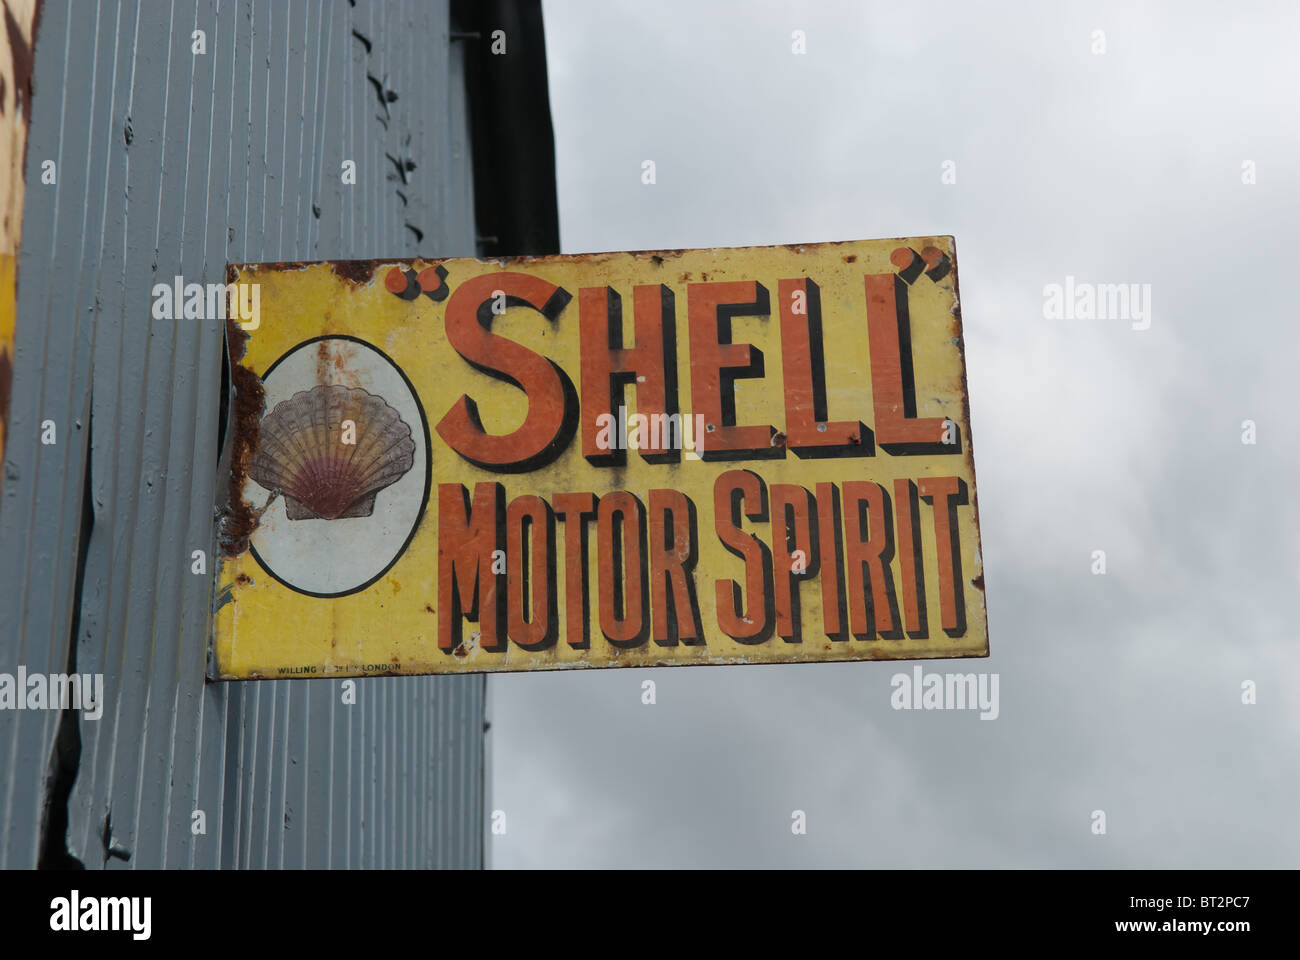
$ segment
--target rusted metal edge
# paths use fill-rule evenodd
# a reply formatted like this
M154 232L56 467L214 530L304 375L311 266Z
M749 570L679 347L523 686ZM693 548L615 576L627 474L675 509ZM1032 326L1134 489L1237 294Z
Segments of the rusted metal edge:
M256 530L257 518L252 507L242 498L249 465L259 442L260 422L265 402L264 388L259 376L241 363L246 353L249 336L231 316L225 319L225 335L230 377L230 394L228 405L227 451L222 452L222 469L228 469L225 502L218 509L217 541L220 555L226 557L237 556L247 551L252 533ZM238 269L232 265L227 267L226 283L234 283L239 275Z
M948 236L952 252L952 262L953 306L951 311L955 328L956 345L961 359L960 372L963 415L967 430L965 458L971 474L971 504L974 517L975 529L980 536L979 545L980 573L969 581L971 586L980 591L984 596L983 613L985 624L986 651L983 656L988 657L992 651L988 639L987 595L984 574L985 563L983 538L981 532L977 491L978 487L973 449L974 445L967 374L967 364L959 285L959 271L955 237Z
M451 676L531 673L618 669L673 667L689 668L731 666L767 667L797 664L829 664L876 663L897 664L912 661L986 658L989 654L966 651L950 651L935 649L922 656L909 657L907 661L879 656L853 656L775 660L750 660L740 656L703 660L667 660L591 663L586 661L552 662L543 665L535 664L518 668L458 669L428 673L386 670L357 671L345 666L320 674L293 677L294 681L403 676ZM252 671L242 675L212 673L211 679L222 681L256 681L286 679L277 672Z
M611 251L593 251L571 254L526 255L495 257L426 257L418 256L341 260L259 262L232 265L240 269L259 270L302 270L313 266L324 265L341 278L354 284L364 285L377 279L375 273L382 266L421 263L432 266L455 260L475 260L478 264L515 265L536 265L584 263L601 263L625 256L655 261L656 265L689 254L708 252L700 248L679 248ZM952 242L955 257L955 239L948 234L921 238L870 238L853 240L706 248L715 251L783 249L798 253L817 252L823 249L858 246L863 243L902 243L919 239L946 239Z

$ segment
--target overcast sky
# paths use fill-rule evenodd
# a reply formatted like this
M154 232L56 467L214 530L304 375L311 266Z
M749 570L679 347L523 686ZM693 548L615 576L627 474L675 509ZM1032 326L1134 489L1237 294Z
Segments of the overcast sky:
M592 671L491 677L493 807L506 812L507 833L491 842L493 866L689 866L1297 866L1300 727L1298 417L1293 400L1300 350L1292 259L1285 246L1300 213L1299 8L1289 4L938 3L547 0L545 10L563 252L748 245L954 234L957 244L992 656L984 661L925 661L925 670L998 673L1001 715L891 710L890 676L913 665L884 663ZM1151 328L1120 320L1045 320L1043 288L1073 275L1078 282L1151 284ZM640 682L657 680L657 704L642 705ZM807 835L791 833L792 810L807 812ZM1107 575L1091 573L1093 550L1106 550ZM640 183L644 159L656 161L657 184ZM1257 444L1242 444L1242 421L1257 424ZM807 54L791 53L793 30L805 31ZM1243 681L1257 683L1257 704L1242 704ZM1093 810L1106 811L1106 835L1093 834ZM956 184L942 183L943 162L955 162ZM1256 183L1243 183L1243 162L1253 161Z

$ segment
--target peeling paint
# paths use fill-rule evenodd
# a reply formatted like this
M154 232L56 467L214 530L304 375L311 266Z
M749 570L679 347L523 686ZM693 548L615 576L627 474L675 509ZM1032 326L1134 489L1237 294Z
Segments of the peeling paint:
M248 549L250 539L257 526L257 516L253 506L246 502L243 493L251 460L258 443L261 417L264 409L264 392L260 379L243 363L249 336L231 317L225 323L227 348L230 361L232 418L230 433L230 473L227 490L228 502L218 527L219 548L223 556L231 557L240 555ZM238 273L232 267L227 274L227 283L234 283Z

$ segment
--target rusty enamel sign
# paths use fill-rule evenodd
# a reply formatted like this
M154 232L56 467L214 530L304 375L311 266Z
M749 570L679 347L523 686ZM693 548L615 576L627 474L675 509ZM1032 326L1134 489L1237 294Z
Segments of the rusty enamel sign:
M213 672L219 678L442 673L600 667L966 657L988 655L977 505L953 239L931 237L782 247L621 253L483 261L471 259L242 265L230 267L232 406L229 434L230 500L221 519Z

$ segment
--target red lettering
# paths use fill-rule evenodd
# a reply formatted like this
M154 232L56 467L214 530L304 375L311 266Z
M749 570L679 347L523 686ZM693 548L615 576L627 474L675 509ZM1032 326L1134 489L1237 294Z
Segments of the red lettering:
M900 478L894 481L894 508L896 513L897 535L897 553L899 557L904 613L907 631L914 636L925 636L927 631L924 619L924 586L922 578L923 563L917 518L917 493L915 484L910 479Z
M581 333L582 444L584 456L595 465L622 463L626 437L614 437L616 444L609 448L599 446L597 417L604 413L618 419L618 408L624 404L624 384L633 383L636 400L636 413L649 417L656 414L670 415L677 412L675 325L672 292L664 285L639 285L633 288L635 346L624 349L621 297L610 287L583 288L578 292ZM651 462L663 460L670 449L680 449L681 435L676 436L677 447L671 446L672 439L661 435L669 431L650 429L650 443L640 449L643 458Z
M649 558L653 639L660 646L675 646L679 641L686 644L703 644L693 573L696 556L694 504L678 490L654 489L649 492Z
M891 531L887 518L887 496L880 484L863 481L850 481L843 484L846 527L845 547L850 623L853 634L862 639L873 639L877 631L886 635L895 633L898 626L892 574L889 568ZM870 595L870 609L874 611L874 624L869 622L868 591ZM864 521L870 532L868 538L863 536Z
M956 452L959 447L942 445L944 417L916 418L913 375L910 353L910 327L907 286L896 274L875 274L865 276L871 373L875 421L874 425L876 442L884 446L898 444L920 444L937 448L937 452ZM907 345L907 358L903 358L903 344Z
M841 562L842 550L840 498L838 488L831 482L816 484L816 495L819 530L819 565L824 631L827 637L836 640L848 640L844 625L845 615L845 599L843 591Z
M706 460L777 458L784 456L784 447L770 445L775 431L771 426L736 425L734 380L744 378L760 378L765 374L762 351L749 344L731 343L731 319L735 316L766 316L769 311L767 289L753 281L690 283L688 288L691 367L691 389L694 414L703 414L707 433L702 439L701 457Z
M475 486L472 512L465 488L459 484L439 484L438 568L439 572L439 649L451 652L461 641L462 615L480 623L480 646L486 650L502 650L505 642L505 591L499 588L498 576L491 572L494 551L503 549L504 489L500 483L484 482Z
M540 497L526 495L515 498L510 504L507 513L508 628L510 638L524 649L542 649L554 643L556 632L556 607L554 578L555 520L550 506Z
M861 421L829 421L825 385L824 343L819 288L810 278L780 279L778 286L786 417L786 445L800 457L820 457L870 453L869 430ZM803 313L795 313L795 304L802 301Z
M774 567L776 633L788 642L800 642L802 634L799 585L816 573L815 541L813 524L817 506L808 490L799 485L778 483L770 486Z
M601 629L610 643L616 646L630 648L643 644L648 636L645 581L645 509L634 495L625 491L616 491L600 498L597 512L599 599ZM615 526L614 516L621 518Z
M714 583L719 628L738 642L753 644L765 642L772 630L772 563L769 551L760 541L740 529L741 513L752 520L765 521L768 515L766 490L762 479L749 470L730 470L721 474L714 484L714 511L715 531L725 548L745 561L744 601L740 586L732 580L719 579Z
M463 394L436 426L438 435L465 459L485 469L507 472L520 472L535 469L553 460L567 445L577 421L577 398L572 383L558 365L515 342L489 331L498 293L503 294L506 305L528 305L553 322L570 299L567 291L539 277L523 273L501 272L472 277L457 286L446 307L445 326L448 342L473 368L521 387L528 399L528 411L520 427L506 435L488 434L483 428L475 401Z
M563 518L565 526L566 640L574 649L587 649L590 645L588 613L588 595L587 518L596 512L596 498L593 493L559 493L553 497L556 514Z
M967 500L965 483L959 477L923 478L919 481L919 495L932 502L937 554L942 627L949 636L963 636L966 630L959 535L956 507Z

